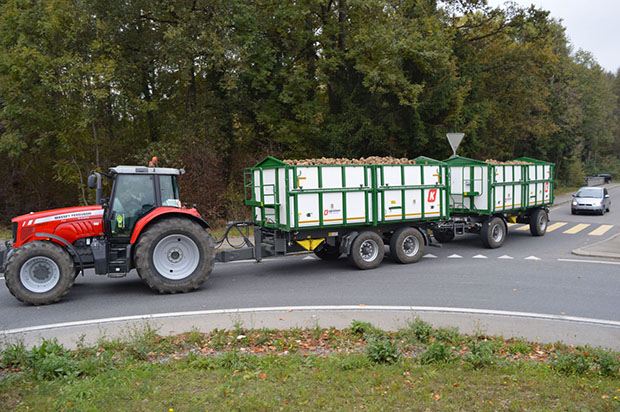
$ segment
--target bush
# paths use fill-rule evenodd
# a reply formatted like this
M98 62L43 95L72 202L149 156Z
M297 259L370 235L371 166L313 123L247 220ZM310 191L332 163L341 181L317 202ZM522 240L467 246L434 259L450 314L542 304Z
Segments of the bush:
M528 344L524 342L518 341L512 343L508 345L507 349L508 353L513 354L511 355L520 354L527 354L531 352L531 348L529 344Z
M367 342L366 353L370 360L375 363L383 363L392 364L399 360L401 355L399 350L395 343L385 337L374 337Z
M78 362L72 358L70 352L61 345L55 340L44 340L40 346L33 347L28 353L28 364L34 374L40 379L50 379L79 374Z
M40 379L53 379L58 377L75 376L80 374L80 372L77 361L68 356L64 356L52 353L39 359L34 363L32 368L35 375Z
M408 328L412 333L416 340L422 343L427 343L432 335L433 333L433 327L429 323L425 322L418 318L408 324Z
M437 342L430 345L424 353L420 357L420 363L425 365L429 364L440 363L447 363L451 362L454 358L451 348L443 343Z
M567 354L562 354L558 355L556 359L552 363L552 367L556 370L562 373L569 374L573 374L580 375L584 374L589 371L591 367L591 363L589 359L582 354L572 353Z
M480 342L473 342L470 346L470 353L465 356L465 361L472 365L474 368L478 369L483 367L488 366L493 364L495 360L494 351L495 353L495 348L493 343L489 341L484 341Z
M1 368L24 368L28 366L28 352L22 343L8 345L2 353L1 362Z
M607 351L600 350L596 352L593 360L597 368L599 373L604 376L617 376L620 371L620 362L617 356Z
M458 330L458 328L438 328L432 332L433 337L438 341L455 345L461 343L463 339Z
M351 332L355 335L362 337L368 338L372 336L376 336L383 335L383 332L372 325L371 323L357 320L353 320L350 327Z

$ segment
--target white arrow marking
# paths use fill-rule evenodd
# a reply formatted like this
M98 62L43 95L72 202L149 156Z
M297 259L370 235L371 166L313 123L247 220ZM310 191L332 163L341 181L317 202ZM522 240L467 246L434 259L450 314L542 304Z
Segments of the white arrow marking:
M478 254L478 255L473 256L474 259L487 259L487 257L483 255Z
M438 257L432 254L427 254L422 257L424 258L436 258Z
M314 257L310 255L307 256L302 259L305 260L315 260L315 257Z
M534 260L536 261L541 260L541 259L535 256L529 256L524 259L526 260Z
M453 255L448 256L448 258L461 258L463 257L457 254L453 254Z
M512 259L514 258L508 255L504 255L497 258L500 259Z

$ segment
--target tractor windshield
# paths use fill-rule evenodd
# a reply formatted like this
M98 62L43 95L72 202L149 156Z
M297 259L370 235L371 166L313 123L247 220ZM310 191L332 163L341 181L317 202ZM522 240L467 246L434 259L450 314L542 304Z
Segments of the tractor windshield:
M117 176L113 191L113 202L111 206L111 233L117 236L130 236L134 225L138 220L156 206L155 194L154 175L139 175L125 174Z

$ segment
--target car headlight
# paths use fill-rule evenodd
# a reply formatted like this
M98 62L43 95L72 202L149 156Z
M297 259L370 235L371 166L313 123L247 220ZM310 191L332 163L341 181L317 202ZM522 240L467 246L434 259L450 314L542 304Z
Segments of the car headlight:
M573 206L577 206L577 201L573 200L572 204Z

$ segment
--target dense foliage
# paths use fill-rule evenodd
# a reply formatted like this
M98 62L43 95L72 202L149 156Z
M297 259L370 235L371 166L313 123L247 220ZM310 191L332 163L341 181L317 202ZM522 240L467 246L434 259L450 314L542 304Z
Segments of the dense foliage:
M229 218L242 216L242 169L266 155L292 157L392 155L414 157L421 154L442 159L451 153L444 134L449 130L467 133L460 153L479 158L506 159L526 155L550 160L558 164L558 178L567 184L579 184L584 172L616 168L620 151L619 111L620 77L605 72L587 52L572 52L561 24L540 9L509 6L494 10L482 0L296 0L224 0L48 0L42 1L0 0L0 214L3 220L16 213L92 200L83 185L89 170L129 163L144 163L154 154L166 165L186 167L184 201L196 203L209 218Z

